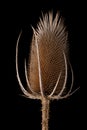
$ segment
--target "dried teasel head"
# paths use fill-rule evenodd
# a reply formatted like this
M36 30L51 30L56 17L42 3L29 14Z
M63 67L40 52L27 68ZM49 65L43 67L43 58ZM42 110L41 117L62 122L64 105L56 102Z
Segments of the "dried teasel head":
M72 69L71 65L69 61L68 54L68 34L66 30L66 26L64 25L64 21L62 17L59 16L59 13L56 14L55 17L54 17L52 12L47 13L49 14L42 15L42 17L37 25L37 27L35 30L32 26L33 31L33 35L31 44L30 55L27 65L26 67L26 60L25 63L25 76L27 84L28 90L26 90L23 86L19 76L18 67L18 45L21 34L20 32L20 34L17 41L16 52L16 66L17 78L19 82L21 88L25 96L29 98L36 99L41 99L44 97L50 99L48 100L55 99L60 99L65 98L73 94L77 89L72 92L73 80L73 73ZM72 78L70 88L68 92L66 90L67 86L66 86L68 74L68 68L70 68L71 70L71 74ZM63 94L64 92L64 96Z

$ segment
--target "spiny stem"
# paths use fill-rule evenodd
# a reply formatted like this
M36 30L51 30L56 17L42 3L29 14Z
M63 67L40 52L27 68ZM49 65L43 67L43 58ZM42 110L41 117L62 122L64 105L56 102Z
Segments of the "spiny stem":
M48 130L48 126L49 114L49 105L50 101L46 98L42 98L42 130Z

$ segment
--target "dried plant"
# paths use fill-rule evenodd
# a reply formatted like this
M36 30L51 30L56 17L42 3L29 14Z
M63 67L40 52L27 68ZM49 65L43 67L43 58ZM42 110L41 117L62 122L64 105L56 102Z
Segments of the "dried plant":
M73 94L77 89L72 92L73 83L74 79L73 72L71 65L69 61L68 50L69 52L68 43L68 33L66 30L66 26L64 25L64 21L62 17L59 16L59 13L56 14L55 17L54 17L52 12L48 12L50 13L43 15L42 13L42 17L37 25L37 27L35 30L32 26L33 31L33 35L30 52L30 56L27 65L26 64L26 59L25 62L25 76L27 85L27 89L24 87L19 76L18 67L18 46L21 34L20 32L20 34L17 41L16 50L16 66L17 78L22 91L27 98L36 99L40 99L42 103L42 130L48 130L49 109L49 104L51 100L57 99L57 100L66 98ZM66 87L67 88L66 82L67 83L68 72L68 68L72 69L71 70L71 83L70 88L67 93Z

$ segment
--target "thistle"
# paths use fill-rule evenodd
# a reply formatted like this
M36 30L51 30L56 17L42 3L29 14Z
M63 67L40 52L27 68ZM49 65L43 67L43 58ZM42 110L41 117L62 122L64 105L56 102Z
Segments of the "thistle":
M28 62L27 64L25 59L25 76L28 90L24 87L19 76L18 65L18 46L21 34L20 32L17 42L16 49L16 66L17 78L21 89L24 94L27 98L36 99L37 99L41 100L42 106L42 130L48 130L49 109L50 105L49 105L51 100L57 99L57 100L66 98L73 94L78 88L72 92L73 83L74 79L72 67L69 61L69 55L68 50L69 52L68 43L68 33L66 30L66 26L64 25L64 21L62 17L61 18L58 12L55 16L56 17L54 17L52 12L47 13L49 14L42 15L42 17L37 25L37 27L35 30L32 26L33 31L33 35L31 45L30 53ZM67 92L67 87L68 73L69 67L71 71L71 84L69 89Z

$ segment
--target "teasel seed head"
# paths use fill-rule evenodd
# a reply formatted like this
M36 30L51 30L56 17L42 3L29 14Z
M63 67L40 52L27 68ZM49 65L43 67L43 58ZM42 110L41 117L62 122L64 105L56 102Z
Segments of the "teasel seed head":
M18 45L21 34L20 32L20 34L17 41L16 52L16 66L17 78L19 82L21 88L25 96L32 99L41 99L44 97L50 100L55 99L59 99L66 98L74 93L77 89L72 92L73 83L74 79L73 72L71 65L69 61L68 50L69 52L68 43L68 33L65 26L64 21L62 17L60 17L59 12L54 17L52 12L50 12L48 13L42 16L42 17L37 25L37 27L35 30L32 26L33 31L33 35L31 45L30 51L29 58L27 65L26 64L26 59L25 62L25 76L27 84L28 90L26 90L24 86L23 86L19 76L18 67ZM67 85L66 87L67 82L68 72L68 68L72 69L71 70L71 74L72 78L70 88L68 92L66 91ZM64 92L64 96L63 94Z

